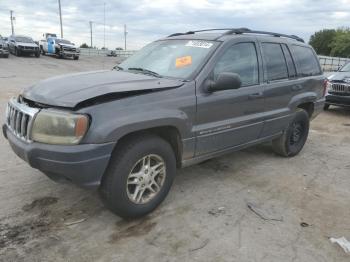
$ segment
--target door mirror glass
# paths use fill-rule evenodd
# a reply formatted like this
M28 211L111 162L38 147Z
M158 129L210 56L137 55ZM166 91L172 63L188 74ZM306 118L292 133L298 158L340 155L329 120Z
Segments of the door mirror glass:
M219 74L218 75L216 81L210 81L208 84L207 90L210 92L220 91L223 90L236 89L240 88L242 84L240 76L236 73L227 72L223 72Z

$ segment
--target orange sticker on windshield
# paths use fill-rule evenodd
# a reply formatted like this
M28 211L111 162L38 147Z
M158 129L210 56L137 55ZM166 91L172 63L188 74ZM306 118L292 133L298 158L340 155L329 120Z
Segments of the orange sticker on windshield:
M176 68L179 68L187 66L192 64L192 57L190 56L186 56L182 57L176 58Z

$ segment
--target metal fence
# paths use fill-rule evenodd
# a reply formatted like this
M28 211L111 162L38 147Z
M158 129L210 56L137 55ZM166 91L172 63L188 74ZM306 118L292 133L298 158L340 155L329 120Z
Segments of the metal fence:
M132 55L137 51L133 50L104 50L98 49L84 48L80 48L80 51L81 55L94 56L105 56L112 51L116 54L117 57L128 57Z
M349 62L350 62L350 58L331 57L325 56L318 56L319 58L320 63L323 70L323 71L327 72L331 72L336 71L340 68L345 64Z

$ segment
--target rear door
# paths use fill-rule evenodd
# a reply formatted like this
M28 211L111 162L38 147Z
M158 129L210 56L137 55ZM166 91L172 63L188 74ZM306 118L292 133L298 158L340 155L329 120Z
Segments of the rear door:
M264 90L266 119L263 130L260 137L268 137L277 134L286 128L291 118L291 112L289 106L290 101L294 92L299 92L303 88L298 85L296 77L296 69L287 44L275 42L261 42L261 49L264 66L264 80L265 86Z
M261 69L261 61L257 43L251 36L248 41L228 44L220 53L215 56L210 68L208 69L209 75L207 79L215 81L219 73L227 72L236 73L239 75L242 81L242 87L238 89L234 89L218 91L211 93L205 92L199 85L196 90L197 100L196 131L197 138L196 151L196 156L227 149L253 141L257 139L263 127L263 111L264 107L263 90L260 84L259 73Z

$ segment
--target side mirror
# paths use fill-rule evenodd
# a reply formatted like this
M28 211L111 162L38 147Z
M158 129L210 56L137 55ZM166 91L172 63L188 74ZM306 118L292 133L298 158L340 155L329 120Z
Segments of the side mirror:
M237 89L241 87L242 83L239 75L235 73L225 72L219 74L216 81L213 81L209 80L206 88L208 92L212 92L226 90L233 89Z

